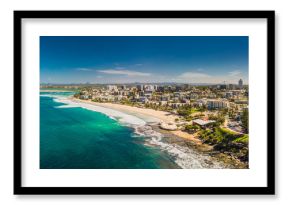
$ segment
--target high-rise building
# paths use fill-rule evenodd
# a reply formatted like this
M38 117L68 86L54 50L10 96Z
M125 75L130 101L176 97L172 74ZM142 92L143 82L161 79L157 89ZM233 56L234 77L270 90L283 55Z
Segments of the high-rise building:
M154 85L145 85L144 88L145 91L154 91Z
M244 88L243 87L243 80L241 78L238 83L240 89Z
M160 92L164 92L165 88L164 86L158 86L157 91Z
M110 91L118 91L118 89L116 85L107 85L107 89Z
M137 85L138 92L139 91L143 91L144 90L144 86L141 84L139 85Z
M182 90L182 86L175 86L175 91L178 92Z
M227 89L227 85L225 84L221 84L216 87L219 89Z
M231 90L233 90L237 87L233 84L229 84L229 89Z

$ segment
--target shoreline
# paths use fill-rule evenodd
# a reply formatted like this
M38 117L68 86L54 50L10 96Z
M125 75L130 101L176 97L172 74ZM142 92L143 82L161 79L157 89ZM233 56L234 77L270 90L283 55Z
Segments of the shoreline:
M47 89L49 90L44 89L40 89L40 92L57 92L55 93L59 92L61 93L64 92L76 92L73 90L51 90Z
M159 111L151 109L141 108L125 105L110 103L101 103L84 100L73 98L72 99L73 102L78 102L85 103L98 106L115 110L123 112L134 115L134 116L142 118L144 121L144 118L154 119L156 121L153 121L153 122L158 123L164 122L167 123L174 123L176 118L178 118L178 116L164 111ZM195 136L186 132L180 130L176 130L172 131L166 130L169 132L177 136L191 141L197 144L202 144L202 141ZM146 123L153 123L151 122L150 121ZM207 146L211 147L210 145Z
M177 130L173 131L161 129L158 124L162 122L170 123L174 123L174 119L179 116L163 111L158 111L150 109L134 107L126 105L109 103L101 103L78 99L72 97L70 98L71 102L88 104L110 109L114 110L138 117L143 120L147 118L148 119L154 119L153 121L149 121L145 120L147 125L151 127L154 132L160 133L166 137L162 137L162 141L168 143L174 147L175 145L180 146L181 149L185 148L188 150L185 152L193 152L201 158L201 161L206 161L206 164L204 168L215 168L221 166L222 168L237 169L247 169L248 165L232 157L225 154L214 151L212 145L204 144L198 137L188 133L181 130Z
M176 118L178 118L178 116L164 111L159 111L151 109L134 107L132 106L125 105L113 103L103 103L95 102L88 100L83 100L75 98L71 98L71 99L73 102L90 104L90 105L94 105L119 111L123 111L123 112L137 116L139 115L145 118L146 120L146 116L148 118L155 119L155 122L161 122L170 123L174 123Z

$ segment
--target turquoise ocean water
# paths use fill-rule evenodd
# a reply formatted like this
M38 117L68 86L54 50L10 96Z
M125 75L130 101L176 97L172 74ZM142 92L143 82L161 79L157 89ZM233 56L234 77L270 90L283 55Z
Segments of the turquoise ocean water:
M62 108L57 106L65 105L54 100L53 96L66 95L71 95L74 93L51 93L41 92L40 99L40 168L43 169L148 169L179 168L168 154L158 148L145 145L144 137L135 134L133 128L125 126L101 113L77 107Z

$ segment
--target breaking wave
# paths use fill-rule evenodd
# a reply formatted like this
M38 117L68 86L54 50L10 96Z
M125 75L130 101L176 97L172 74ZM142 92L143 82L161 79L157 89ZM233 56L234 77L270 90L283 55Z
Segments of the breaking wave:
M58 97L53 99L56 102L67 104L65 105L58 106L55 108L64 108L79 107L93 111L102 113L106 115L112 119L116 120L125 125L130 126L141 125L145 125L146 123L145 121L135 116L131 115L115 110L107 108L101 107L102 106L92 105L87 103L75 102L70 100L70 99L63 97Z
M145 125L147 126L140 126L135 128L135 133L139 135L144 136L148 144L157 146L162 150L168 153L174 160L177 165L184 169L197 169L212 168L216 169L225 168L222 164L217 162L213 162L210 156L205 155L187 147L181 146L177 144L163 142L162 139L164 136L160 133L153 130L151 126Z

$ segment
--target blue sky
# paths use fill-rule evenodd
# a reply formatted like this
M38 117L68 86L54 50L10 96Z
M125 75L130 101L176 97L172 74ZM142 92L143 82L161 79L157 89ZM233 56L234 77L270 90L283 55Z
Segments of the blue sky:
M248 36L137 36L40 36L40 73L41 83L122 83L141 82L145 83L156 82L199 83L223 83L224 80L228 83L236 83L241 77L246 84L248 81Z

